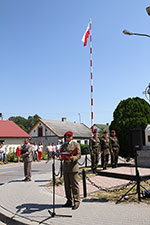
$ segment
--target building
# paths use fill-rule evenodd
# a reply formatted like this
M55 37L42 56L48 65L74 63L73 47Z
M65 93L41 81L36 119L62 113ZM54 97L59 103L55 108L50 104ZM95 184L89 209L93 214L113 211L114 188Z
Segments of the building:
M150 146L150 125L147 125L146 129L145 127L145 144L146 146Z
M89 144L89 139L91 138L92 134L91 130L84 124L83 123L67 122L66 118L62 118L62 121L48 120L41 119L33 126L29 132L30 136L32 137L32 141L37 143L42 142L46 147L49 143L53 143L55 144L60 140L62 141L64 137L65 132L69 131L70 129L73 133L74 137L74 141L75 141L81 144Z
M98 132L101 138L102 134L103 136L103 131L107 131L109 135L109 124L107 123L105 124L94 124L94 129L97 129Z
M22 144L24 143L24 139L26 138L30 138L30 135L28 134L16 124L12 121L2 120L0 120L0 144L4 141L7 148L7 153L10 152L15 152L17 147Z

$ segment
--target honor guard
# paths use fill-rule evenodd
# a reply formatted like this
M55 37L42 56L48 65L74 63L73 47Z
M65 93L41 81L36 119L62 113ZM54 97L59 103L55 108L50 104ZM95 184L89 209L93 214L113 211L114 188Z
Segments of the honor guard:
M93 136L90 140L89 144L91 157L91 166L93 173L97 173L96 172L98 165L99 160L100 148L100 141L98 137L98 134L97 129L94 129Z
M120 148L118 139L117 139L115 130L111 130L111 134L110 139L112 149L111 158L111 162L112 168L116 168L117 167L118 159L119 150Z
M107 131L104 131L103 134L102 138L100 139L101 147L101 161L103 169L106 169L108 165L109 159L109 155L111 152L111 145L109 137L108 139L108 135Z

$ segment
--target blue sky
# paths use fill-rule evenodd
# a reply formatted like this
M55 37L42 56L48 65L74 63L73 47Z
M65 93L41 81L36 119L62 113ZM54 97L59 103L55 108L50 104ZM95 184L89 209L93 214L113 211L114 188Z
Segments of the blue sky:
M79 122L79 112L81 117L81 121L89 126L91 125L90 90L90 68L89 39L87 47L83 47L81 40L90 18L92 19L93 58L94 100L94 123L111 123L114 110L121 100L131 97L137 97L146 98L142 93L150 81L150 39L145 37L131 36L127 36L122 33L122 30L127 29L133 32L150 34L150 18L146 13L145 9L150 3L148 0L114 0L112 1L104 0L10 0L0 0L0 53L1 105L0 109L5 120L12 116L22 116L26 118L30 115L38 114L44 119L57 120L61 120L61 117L67 117L67 121L74 121Z

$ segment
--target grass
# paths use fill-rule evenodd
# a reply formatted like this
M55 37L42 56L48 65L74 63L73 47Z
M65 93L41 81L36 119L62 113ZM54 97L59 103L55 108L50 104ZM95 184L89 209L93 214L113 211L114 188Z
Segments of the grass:
M124 194L129 191L129 189L135 184L131 184L126 187L125 186L121 188L111 189L110 189L107 191L99 191L89 194L88 195L88 199L91 201L96 201L117 202ZM138 186L136 186L119 202L126 203L139 203L138 198L137 190L136 187ZM141 202L148 204L150 204L150 198L145 197L145 191L142 187L140 188L141 194ZM149 184L145 182L141 182L141 185L145 187L149 192L150 190L150 181L149 179Z
M107 191L100 191L102 190L92 193L88 194L88 196L86 199L86 201L90 201L107 202L116 202L135 184L130 184L130 185L118 188L110 189ZM139 203L138 198L138 196L136 192L136 187L138 186L135 186L126 196L126 197L122 199L120 203ZM86 176L90 178L90 177L95 176L91 171L91 168L87 167L88 168L84 168L80 169L79 174L79 180L82 180L82 170L84 169L86 172ZM141 186L141 202L143 203L150 204L150 198L146 198L144 195L144 190ZM148 182L141 181L141 185L149 191L150 191L150 180L146 181ZM57 177L56 180L56 186L63 185L63 177ZM53 181L51 180L47 185L47 187L49 187L53 185Z

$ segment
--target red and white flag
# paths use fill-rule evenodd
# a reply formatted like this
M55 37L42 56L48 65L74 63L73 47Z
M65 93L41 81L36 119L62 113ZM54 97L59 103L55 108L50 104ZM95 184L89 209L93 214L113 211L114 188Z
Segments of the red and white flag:
M89 36L90 32L90 28L89 23L87 27L87 28L82 38L82 41L84 44L85 47L87 44L87 40Z

